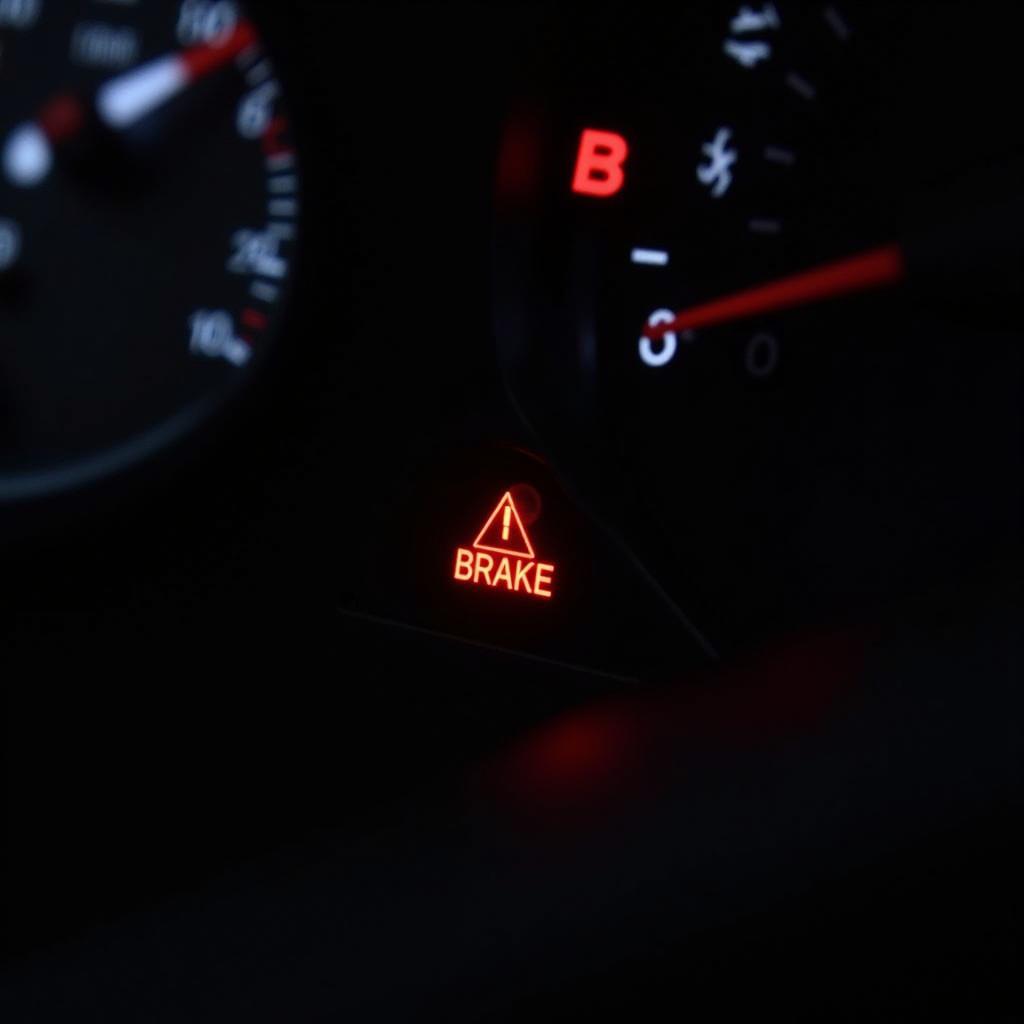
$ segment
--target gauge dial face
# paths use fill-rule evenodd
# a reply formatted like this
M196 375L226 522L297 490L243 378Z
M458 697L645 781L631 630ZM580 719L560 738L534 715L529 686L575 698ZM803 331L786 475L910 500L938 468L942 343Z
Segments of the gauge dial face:
M123 3L0 0L0 413L0 500L38 496L98 478L152 454L196 426L238 390L266 355L277 333L288 285L298 212L297 164L279 82L256 30L238 2Z
M529 104L510 123L500 169L499 338L516 397L570 473L588 477L594 496L686 612L724 645L922 583L934 567L945 573L960 554L974 558L981 538L1012 537L1011 439L1018 436L1019 322L1013 307L1012 237L1019 237L1021 131L991 99L1011 94L1014 59L992 29L1000 9L982 7L967 21L934 5L869 5L846 4L706 4L688 13L647 14L628 24L596 18L574 44L589 55L589 69L570 82L551 69L543 104ZM651 40L674 40L671 60L652 59ZM971 72L951 78L954 63Z

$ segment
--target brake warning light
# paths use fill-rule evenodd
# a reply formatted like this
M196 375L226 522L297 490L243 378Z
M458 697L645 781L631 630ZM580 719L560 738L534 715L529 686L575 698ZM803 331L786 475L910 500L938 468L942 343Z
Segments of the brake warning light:
M506 492L478 534L471 548L457 547L453 575L456 581L510 591L547 599L551 597L555 566L536 559L535 553L510 492Z

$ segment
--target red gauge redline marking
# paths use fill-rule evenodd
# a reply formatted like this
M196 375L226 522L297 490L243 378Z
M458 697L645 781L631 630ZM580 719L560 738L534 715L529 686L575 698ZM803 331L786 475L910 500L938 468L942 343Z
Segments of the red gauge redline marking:
M259 40L254 29L248 21L243 20L238 23L230 34L218 40L192 47L180 52L179 58L190 82L214 72Z
M294 151L282 138L288 127L286 119L281 116L276 116L269 123L262 137L261 144L264 155L268 157L279 156L286 154L294 156Z
M472 545L472 549L460 547L456 549L453 578L460 582L518 593L546 599L551 598L555 568L553 564L537 561L534 550L510 492L506 492L484 524Z
M266 328L268 320L265 314L257 310L250 308L246 308L242 311L241 318L241 324L254 330L262 330Z

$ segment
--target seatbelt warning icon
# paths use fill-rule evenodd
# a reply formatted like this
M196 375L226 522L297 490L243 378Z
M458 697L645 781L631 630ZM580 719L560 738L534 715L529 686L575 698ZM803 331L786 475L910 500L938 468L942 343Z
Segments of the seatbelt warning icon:
M537 561L534 550L510 492L506 492L484 524L470 549L457 547L453 576L456 581L510 591L547 599L551 597L555 565Z

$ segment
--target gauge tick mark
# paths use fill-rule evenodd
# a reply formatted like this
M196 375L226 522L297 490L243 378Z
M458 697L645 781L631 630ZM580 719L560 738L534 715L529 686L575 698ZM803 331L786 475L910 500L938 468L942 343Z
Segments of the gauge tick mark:
M245 77L248 85L254 87L264 82L272 76L272 67L269 60L264 59L249 69Z
M269 178L268 185L269 191L276 194L282 194L289 195L294 193L297 188L297 178L293 175L283 175L276 177Z
M669 264L669 254L667 251L641 248L634 248L631 252L631 262L638 265L655 266L663 267Z
M287 152L278 152L267 157L266 162L267 170L272 173L276 172L289 170L293 168L295 164L295 159L294 154Z
M250 293L252 297L269 304L273 304L277 301L279 294L279 289L274 285L264 281L253 281L250 287Z
M243 71L254 63L262 55L262 48L259 43L254 43L241 51L236 58L236 67Z
M283 240L293 240L296 236L296 229L294 223L278 222L272 222L268 224L268 232Z
M274 199L269 202L268 207L269 214L273 217L293 217L297 215L298 209L298 205L296 201L292 199Z
M794 166L796 157L794 152L784 147L772 145L769 145L764 148L763 155L765 160L774 163L786 166Z
M785 81L788 86L799 95L806 100L811 101L815 99L817 94L815 87L802 76L795 72L790 72L786 77Z
M833 5L827 5L824 10L824 19L839 40L845 42L849 39L850 33L849 27L842 16Z

